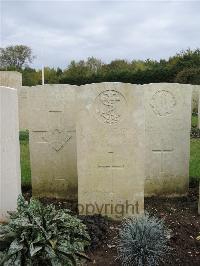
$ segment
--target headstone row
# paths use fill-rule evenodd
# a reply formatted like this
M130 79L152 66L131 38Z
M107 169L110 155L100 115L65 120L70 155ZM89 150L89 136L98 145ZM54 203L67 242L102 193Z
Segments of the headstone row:
M176 84L158 84L138 85L108 82L81 86L61 85L50 85L31 87L26 94L27 119L30 136L30 151L33 195L40 197L53 197L71 199L79 199L79 208L81 213L88 213L88 212L105 214L114 218L120 215L125 216L143 211L144 195L149 196L155 195L164 196L181 196L186 194L188 190L189 172L190 133L191 115L191 102L192 86ZM3 103L0 107L17 121L17 106L10 115ZM19 175L16 162L15 173L14 178ZM1 152L7 149L9 140L4 149L2 144ZM14 200L19 191L15 189ZM18 129L15 124L13 133ZM3 206L4 195L0 206ZM17 148L13 155L18 153ZM8 134L3 134L7 139ZM1 166L1 171L5 169Z
M129 203L134 205L140 202L141 210L143 205L143 193L147 196L157 195L162 196L181 196L187 194L189 178L190 130L191 116L191 89L190 85L170 84L161 84L137 85L118 83L102 83L81 86L59 85L48 85L33 87L29 90L28 104L29 108L28 116L30 136L30 149L33 195L73 199L77 199L78 190L79 202L85 206L89 204L91 209L100 209L98 203L114 205L124 204L127 198ZM92 206L92 202L98 205Z

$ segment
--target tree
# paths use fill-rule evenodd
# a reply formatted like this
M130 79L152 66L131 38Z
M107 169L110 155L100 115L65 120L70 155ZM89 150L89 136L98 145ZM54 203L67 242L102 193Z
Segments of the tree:
M191 69L186 68L184 69L178 73L175 79L175 82L186 84L188 84L199 85L200 83L200 68L189 68Z
M86 62L85 64L87 68L88 67L90 74L96 74L101 68L103 64L101 60L98 59L93 57L89 57Z
M14 69L19 70L26 66L27 68L29 63L33 63L32 62L35 57L32 54L32 50L30 47L23 45L17 45L13 46L8 46L4 48L0 48L0 67L4 69Z
M41 70L37 70L27 67L26 67L21 71L22 73L22 82L23 86L33 86L40 85L42 83L41 78L42 77Z
M47 67L46 68L45 66L44 71L45 84L55 84L59 83L59 78L57 72L58 71L53 68Z

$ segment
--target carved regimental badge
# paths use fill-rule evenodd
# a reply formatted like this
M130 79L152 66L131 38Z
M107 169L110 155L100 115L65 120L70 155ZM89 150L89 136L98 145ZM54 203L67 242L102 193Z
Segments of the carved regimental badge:
M166 90L160 90L155 93L152 98L150 104L155 114L159 115L160 116L166 116L172 113L173 113L174 109L176 105L176 100L174 95L170 92Z
M102 92L97 96L97 97L95 101L95 109L97 117L100 121L106 124L111 125L118 123L122 119L124 107L125 107L126 103L125 97L120 93L114 90L107 90Z

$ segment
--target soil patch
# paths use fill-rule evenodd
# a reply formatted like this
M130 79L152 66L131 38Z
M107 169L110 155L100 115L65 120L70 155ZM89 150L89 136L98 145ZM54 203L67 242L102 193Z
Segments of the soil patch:
M198 186L189 189L189 196L180 198L145 198L145 210L156 216L164 219L166 224L171 231L171 237L169 243L173 250L171 254L166 259L164 265L193 266L200 265L200 241L195 240L200 233L200 217L197 212L198 206ZM117 254L117 248L118 231L120 226L120 222L116 222L106 219L99 215L92 216L78 216L87 225L89 234L90 234L92 241L91 246L87 253L92 260L85 265L98 265L102 266L113 265L117 266L121 264L116 260ZM52 199L42 198L41 201L45 204L53 203L57 206L63 208L69 208L75 214L77 213L76 204L65 200ZM25 198L28 199L31 197L31 191L27 189L24 193Z

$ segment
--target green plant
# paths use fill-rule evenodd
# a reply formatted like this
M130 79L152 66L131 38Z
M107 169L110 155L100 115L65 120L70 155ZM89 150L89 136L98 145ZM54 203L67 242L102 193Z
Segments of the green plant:
M69 210L63 209L56 209L54 205L43 206L38 200L31 199L29 204L22 196L19 196L18 201L18 207L16 213L11 214L9 223L0 226L0 258L1 260L0 265L6 266L17 265L24 265L28 266L37 265L53 265L51 266L75 265L82 259L87 257L84 253L84 248L89 245L90 239L85 226L79 219L69 214Z
M25 131L20 131L19 136L19 140L22 141L28 141L29 139L29 131L27 130Z
M165 226L163 221L155 217L150 217L148 213L140 216L127 218L122 224L122 226L119 232L118 254L118 258L122 263L122 265L135 265L140 266L147 265L149 266L158 265L165 255L169 252L170 248L167 244L170 232Z
M193 85L198 84L196 85L200 84L200 68L195 66L195 67L184 68L184 69L177 73L176 77L175 78L175 82L187 84L195 84Z
M22 187L27 189L30 188L31 188L31 173L30 160L29 143L29 132L27 131L21 131L19 136L20 140L20 157L21 171L21 175Z
M200 138L193 138L191 139L190 152L190 173L190 180L194 180L199 181L200 179Z

